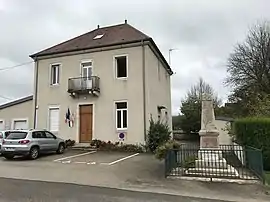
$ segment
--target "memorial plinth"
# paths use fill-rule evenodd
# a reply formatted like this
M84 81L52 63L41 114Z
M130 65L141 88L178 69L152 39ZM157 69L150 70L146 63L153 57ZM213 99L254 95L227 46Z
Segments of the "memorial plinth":
M215 124L215 119L213 103L212 99L203 99L202 102L201 126L201 130L199 131L200 139L200 149L198 152L198 158L195 162L195 168L189 168L186 172L186 174L190 175L194 174L203 176L208 175L217 176L235 176L233 177L239 176L238 172L231 166L229 165L223 157L219 145L219 132Z

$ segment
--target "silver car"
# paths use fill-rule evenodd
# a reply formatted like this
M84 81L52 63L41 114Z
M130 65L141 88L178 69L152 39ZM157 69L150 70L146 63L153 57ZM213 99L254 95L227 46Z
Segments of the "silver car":
M5 131L6 137L2 142L1 152L3 156L7 159L11 159L18 155L23 156L27 156L31 159L35 159L38 158L40 153L55 151L59 154L63 153L65 149L65 141L62 139L57 137L49 131L45 130L38 130L35 129L31 130L13 130Z

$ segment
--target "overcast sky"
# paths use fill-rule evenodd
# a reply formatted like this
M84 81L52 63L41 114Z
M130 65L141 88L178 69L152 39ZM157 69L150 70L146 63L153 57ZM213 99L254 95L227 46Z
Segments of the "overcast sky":
M223 100L227 99L229 89L224 87L223 82L226 75L226 60L235 43L243 41L250 26L259 20L270 19L270 0L164 0L120 0L108 1L78 0L0 0L0 69L31 61L28 55L96 28L98 24L102 26L123 23L125 19L131 24L153 38L166 58L168 59L168 49L177 48L171 53L172 69L177 73L172 78L172 108L173 114L178 114L181 98L185 97L185 92L201 77L213 86ZM9 98L16 98L31 95L33 87L33 64L30 64L0 72L0 95ZM7 99L0 98L0 103L8 102Z

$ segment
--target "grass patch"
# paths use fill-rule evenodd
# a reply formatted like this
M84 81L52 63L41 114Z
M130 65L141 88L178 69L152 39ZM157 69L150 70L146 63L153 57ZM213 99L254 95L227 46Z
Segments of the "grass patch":
M266 171L265 174L266 182L269 186L270 184L270 171Z

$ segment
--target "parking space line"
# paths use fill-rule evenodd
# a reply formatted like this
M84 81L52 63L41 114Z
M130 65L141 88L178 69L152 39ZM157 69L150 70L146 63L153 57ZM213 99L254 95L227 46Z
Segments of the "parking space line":
M88 162L73 162L76 164L86 164Z
M97 151L90 151L92 152L88 152L80 154L69 156L54 160L54 162L61 161L63 160L72 158L85 155L94 153Z
M137 154L130 155L126 157L119 159L110 163L108 163L108 165L112 165L122 161L133 157L139 155L139 153L135 153Z

